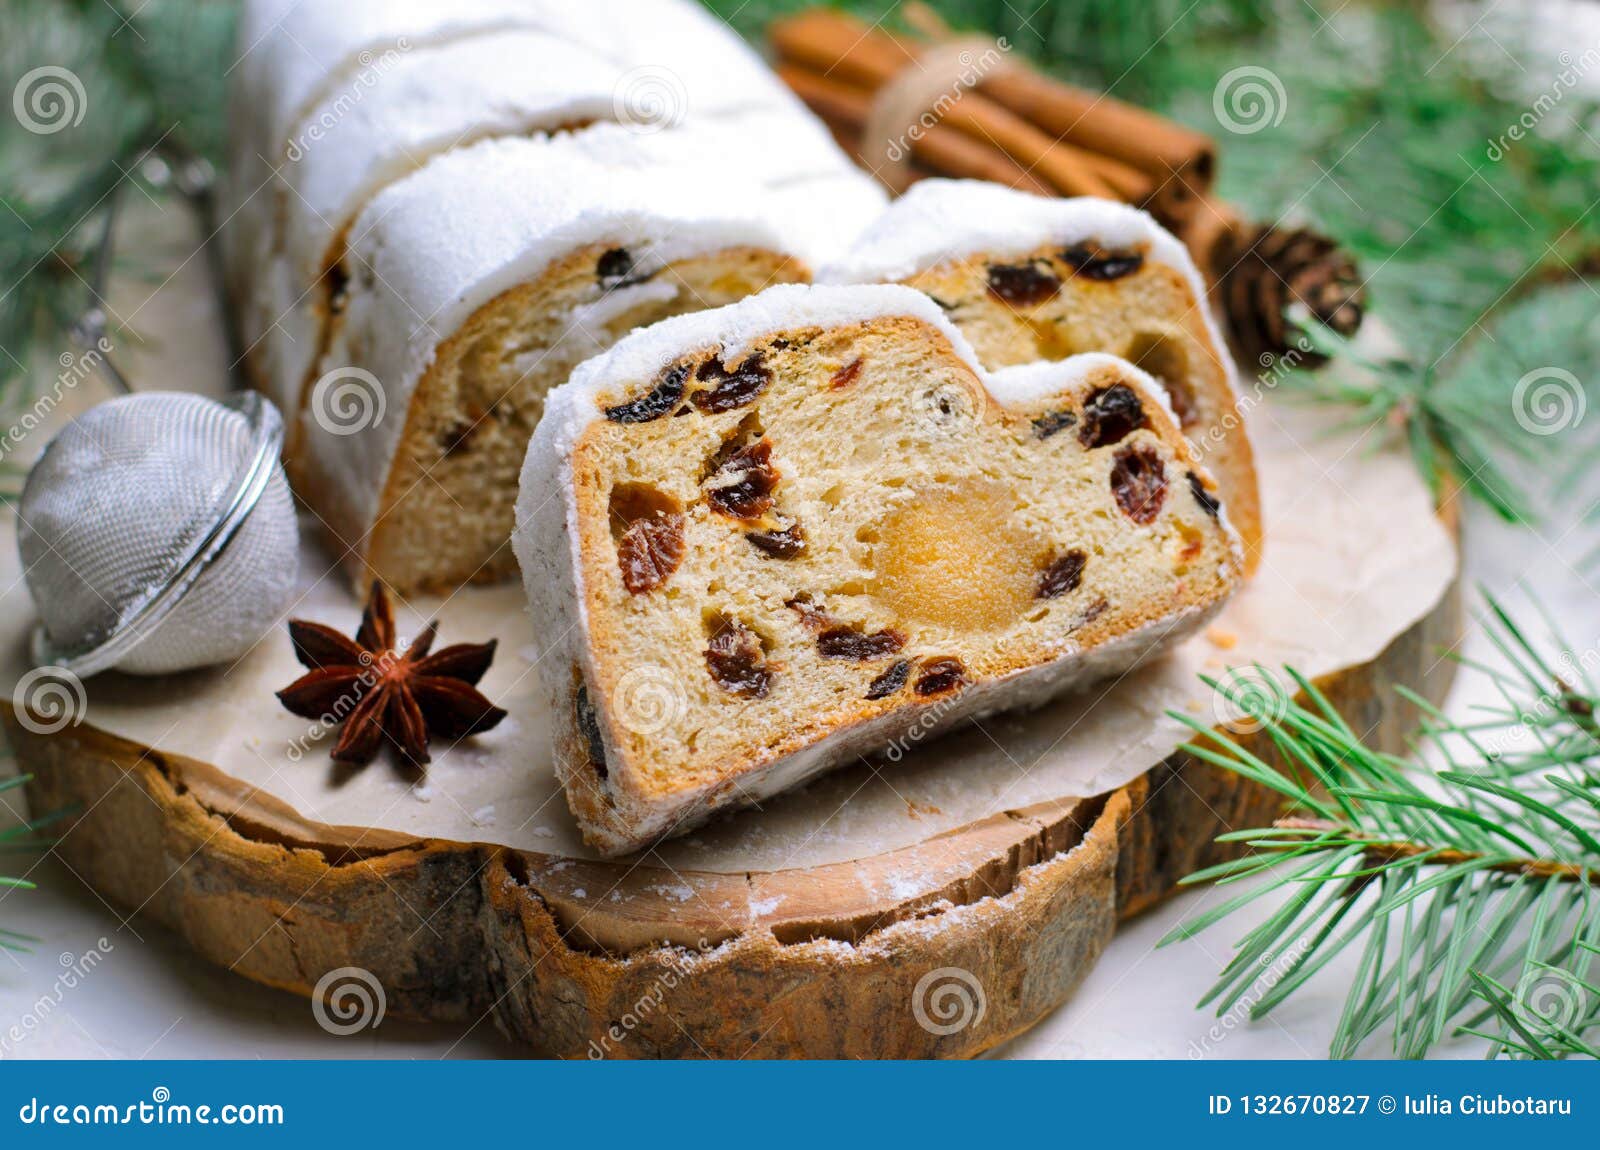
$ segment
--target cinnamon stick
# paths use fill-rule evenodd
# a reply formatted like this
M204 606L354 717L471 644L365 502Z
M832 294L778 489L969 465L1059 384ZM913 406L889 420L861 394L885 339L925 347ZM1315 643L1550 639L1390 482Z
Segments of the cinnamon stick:
M1100 194L1146 206L1171 226L1180 227L1191 218L1212 181L1215 153L1211 139L1130 104L1071 87L1009 63L980 77L977 89L942 110L946 118L964 132L1003 151L1023 169L1037 168L1050 184L1066 194ZM919 62L922 49L846 14L826 9L814 9L772 24L769 38L780 57L831 78L876 90Z
M937 124L922 132L911 144L912 154L934 172L948 176L987 180L1042 195L1053 194L1048 186L996 149L980 144L947 125ZM870 167L870 159L861 153L861 131L870 113L872 96L869 91L796 65L782 64L777 70L781 78L825 123L844 147Z
M1001 151L1024 170L1033 171L1061 194L1098 196L1115 199L1144 198L1154 187L1145 176L1112 158L1096 157L1073 144L1057 141L1025 120L976 92L967 91L943 106L940 121ZM813 69L827 79L838 78L876 91L894 80L906 66L918 65L911 49L890 36L841 13L817 9L774 23L769 36L781 59ZM868 141L868 156L876 142Z

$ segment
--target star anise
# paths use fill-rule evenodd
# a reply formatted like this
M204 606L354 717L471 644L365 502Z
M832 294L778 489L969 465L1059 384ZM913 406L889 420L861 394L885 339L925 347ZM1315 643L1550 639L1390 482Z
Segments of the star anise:
M419 764L429 762L428 742L434 737L453 741L494 728L507 715L474 687L492 663L497 642L452 645L430 655L438 624L431 621L407 647L397 650L392 604L383 585L375 581L354 640L323 624L297 619L289 621L290 636L297 659L310 671L276 695L289 711L302 717L344 725L331 755L336 762L369 764L387 739L405 760Z

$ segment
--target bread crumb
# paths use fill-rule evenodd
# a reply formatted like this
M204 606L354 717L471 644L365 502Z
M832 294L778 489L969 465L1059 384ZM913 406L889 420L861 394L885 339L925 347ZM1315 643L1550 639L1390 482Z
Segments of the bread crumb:
M1224 650L1233 650L1237 645L1239 637L1236 632L1217 626L1207 628L1206 634L1208 639L1216 646Z

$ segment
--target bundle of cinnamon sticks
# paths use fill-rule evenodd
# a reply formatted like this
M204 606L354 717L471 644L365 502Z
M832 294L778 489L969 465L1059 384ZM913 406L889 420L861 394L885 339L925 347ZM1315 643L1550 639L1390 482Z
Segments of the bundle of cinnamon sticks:
M1229 326L1239 352L1251 359L1283 353L1296 330L1284 311L1297 303L1340 332L1352 335L1362 316L1362 290L1353 260L1328 240L1301 229L1249 225L1233 207L1213 196L1217 144L1209 137L1143 108L1042 75L1013 53L1004 41L954 37L925 4L909 3L900 14L920 35L904 37L836 10L818 7L772 23L769 36L780 76L828 126L843 147L896 193L926 175L983 179L1040 194L1112 198L1143 207L1184 240L1199 266L1228 302Z
M881 170L896 153L910 152L912 176L931 174L987 179L1036 192L1116 198L1145 207L1170 228L1181 231L1196 218L1213 182L1216 148L1211 138L1134 105L1042 76L1014 57L1003 43L964 42L955 57L931 53L937 42L906 39L837 11L818 8L774 23L768 31L782 77L870 170ZM887 140L863 136L885 87L909 77L935 97L928 108L910 108L913 119Z

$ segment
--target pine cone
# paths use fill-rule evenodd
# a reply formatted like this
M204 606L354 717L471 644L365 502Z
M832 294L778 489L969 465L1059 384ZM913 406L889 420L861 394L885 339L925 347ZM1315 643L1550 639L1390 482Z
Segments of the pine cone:
M1296 366L1319 367L1327 357L1300 348L1301 327L1287 314L1296 303L1303 305L1316 320L1344 337L1353 336L1361 324L1366 297L1354 258L1328 238L1308 230L1261 226L1241 229L1230 253L1220 253L1221 288L1231 335L1242 360L1267 366L1267 360L1293 354Z

